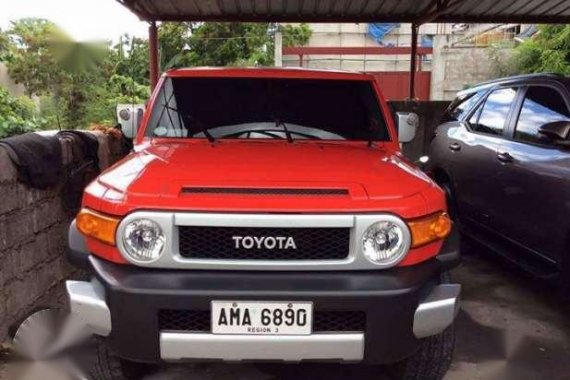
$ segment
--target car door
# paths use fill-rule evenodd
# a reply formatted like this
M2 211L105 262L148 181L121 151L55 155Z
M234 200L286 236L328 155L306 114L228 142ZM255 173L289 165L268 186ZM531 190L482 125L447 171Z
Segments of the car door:
M510 138L505 140L499 149L499 156L503 161L500 166L499 181L501 192L498 204L504 217L497 226L497 230L507 238L555 262L558 261L567 237L570 220L570 150L561 148L539 133L539 128L548 122L561 121L570 121L570 104L568 94L564 87L554 82L534 85L523 89L520 111L515 116L508 134Z
M493 228L498 217L497 212L497 204L500 190L497 186L497 177L501 164L497 159L499 147L504 137L505 129L511 114L518 89L514 87L499 87L490 91L485 98L464 120L461 128L457 128L449 137L449 148L453 153L453 182L457 204L461 220L465 223L474 223L487 227Z

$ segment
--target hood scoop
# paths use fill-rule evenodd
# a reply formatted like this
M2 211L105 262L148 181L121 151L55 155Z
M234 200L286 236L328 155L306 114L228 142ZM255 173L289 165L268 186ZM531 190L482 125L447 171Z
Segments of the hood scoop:
M183 187L181 191L182 195L190 195L194 194L207 195L234 195L257 196L307 196L311 197L326 196L348 196L350 192L346 189L330 188L264 188L216 187Z

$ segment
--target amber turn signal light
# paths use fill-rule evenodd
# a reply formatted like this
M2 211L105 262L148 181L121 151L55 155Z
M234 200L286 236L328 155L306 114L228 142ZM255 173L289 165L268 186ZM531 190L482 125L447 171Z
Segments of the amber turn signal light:
M115 233L120 220L112 217L101 214L85 208L82 208L76 218L76 225L79 231L85 235L110 245L115 245Z
M450 234L452 227L452 222L446 213L437 213L424 218L418 219L408 222L409 227L412 235L412 248L418 247L446 237Z

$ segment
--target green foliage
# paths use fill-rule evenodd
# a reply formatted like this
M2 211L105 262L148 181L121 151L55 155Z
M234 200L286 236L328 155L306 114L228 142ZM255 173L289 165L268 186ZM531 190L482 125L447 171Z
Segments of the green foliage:
M103 85L95 85L88 88L90 95L89 101L86 108L86 112L84 119L90 123L94 123L110 125L116 124L116 119L115 110L117 104L143 104L148 98L150 94L148 86L139 84L131 78L115 74Z
M191 28L191 23L164 23L160 26L158 35L160 54L160 66L164 71L176 66L178 57L188 48L187 44Z
M268 23L204 23L192 25L192 32L188 40L189 51L180 63L187 66L268 66L274 63L274 35L276 31L276 25ZM303 45L307 43L312 33L307 24L287 25L282 27L284 46Z
M33 131L41 128L42 124L41 120L37 117L34 103L28 97L15 97L10 95L6 88L0 87L0 138L3 138L22 133Z
M288 24L282 27L283 41L283 47L299 46L306 45L309 41L310 37L312 36L312 32L310 28L307 24L300 24L296 26Z
M110 76L115 74L131 78L138 83L142 85L149 85L149 52L148 41L137 37L132 37L128 35L123 35L118 44L113 47L109 52L106 63L110 71L105 75Z
M492 66L494 73L493 73L495 77L505 77L518 74L518 69L513 63L513 45L504 43L497 43L490 46L487 50L487 54Z
M22 83L25 87L28 95L37 94L41 94L49 92L51 85L59 80L61 72L56 66L52 55L49 48L51 39L62 38L62 35L54 24L44 19L23 19L16 22L12 22L11 28L5 33L10 43L8 49L8 53L5 59L10 75L17 83Z
M186 57L185 64L189 66L219 66L270 65L273 61L273 43L271 25L258 23L206 23L196 26L188 40L189 51Z
M527 40L517 47L512 63L516 71L524 73L549 72L570 75L570 25L543 25L539 27L539 33L532 39Z
M16 82L24 85L28 96L39 96L41 118L18 111L7 116L0 115L7 131L25 131L41 127L46 124L53 128L75 129L85 127L93 123L112 124L116 122L115 108L118 103L143 103L149 98L149 48L147 40L124 35L115 46L75 42L50 21L41 19L22 19L12 23L8 30L0 33L0 59L6 63L10 75ZM259 66L272 65L274 58L274 36L278 25L270 23L208 23L162 23L159 29L160 65L161 70L185 66ZM282 26L284 46L307 44L312 31L306 24Z

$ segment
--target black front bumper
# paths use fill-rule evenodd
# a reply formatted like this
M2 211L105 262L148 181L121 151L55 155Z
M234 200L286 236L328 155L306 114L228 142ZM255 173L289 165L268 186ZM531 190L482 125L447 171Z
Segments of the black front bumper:
M105 289L106 302L111 314L112 330L108 340L111 347L118 355L127 359L144 362L161 362L159 313L163 310L209 310L211 300L222 300L309 301L313 302L315 312L339 311L351 311L364 312L366 316L365 332L364 363L377 364L399 361L413 353L419 342L413 332L414 314L420 303L440 281L440 274L459 263L458 238L455 233L446 241L439 257L412 267L376 271L354 272L249 272L156 270L117 265L92 257L88 260L93 274Z

